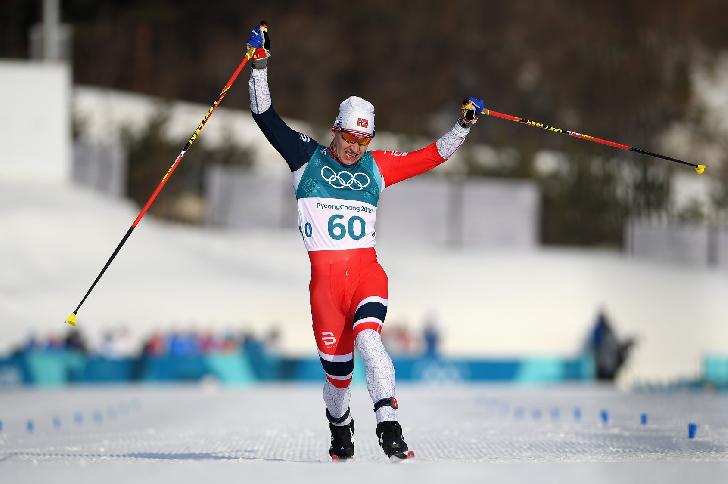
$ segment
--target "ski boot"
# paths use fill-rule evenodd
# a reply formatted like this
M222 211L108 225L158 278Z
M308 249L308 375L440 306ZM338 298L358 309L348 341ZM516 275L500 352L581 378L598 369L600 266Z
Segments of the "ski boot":
M331 445L328 453L333 461L346 460L352 458L354 454L354 444L353 440L354 432L354 423L353 419L346 425L337 425L346 420L350 414L348 409L341 418L337 419L333 418L327 409L326 414L329 421L329 427L331 434Z
M391 461L403 460L414 457L414 452L408 449L408 447L402 436L402 429L400 425L397 421L383 421L378 424L376 428L376 434L379 440L380 445L387 456Z

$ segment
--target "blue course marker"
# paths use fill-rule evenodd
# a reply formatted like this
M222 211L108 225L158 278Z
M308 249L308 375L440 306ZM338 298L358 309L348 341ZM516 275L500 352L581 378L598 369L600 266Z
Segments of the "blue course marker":
M688 426L688 437L689 439L693 439L696 437L698 426L696 423L689 423Z
M607 410L606 409L602 409L600 413L601 420L603 424L608 424L609 422L609 414Z
M647 413L641 413L640 418L640 424L644 426L646 426L648 422L648 417Z
M74 415L74 422L78 425L82 425L83 423L83 416L80 412L76 412Z
M580 421L582 416L582 412L580 407L575 407L574 410L573 415L574 413L574 418L576 421Z
M0 432L4 431L3 430L3 422L4 421L0 420Z
M59 429L61 426L61 421L60 417L56 416L54 416L52 420L53 426L54 428Z
M34 432L35 426L34 422L32 419L28 419L26 422L26 428L27 432L31 433Z
M551 409L551 416L552 420L559 420L560 416L560 409L556 407L555 407Z

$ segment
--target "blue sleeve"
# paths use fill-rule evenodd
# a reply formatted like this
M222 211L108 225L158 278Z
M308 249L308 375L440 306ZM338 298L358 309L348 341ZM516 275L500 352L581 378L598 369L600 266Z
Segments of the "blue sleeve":
M318 142L306 135L298 132L289 127L271 106L271 107L261 114L252 114L255 121L273 147L278 151L288 164L291 171L294 172L302 166L308 161L318 146Z

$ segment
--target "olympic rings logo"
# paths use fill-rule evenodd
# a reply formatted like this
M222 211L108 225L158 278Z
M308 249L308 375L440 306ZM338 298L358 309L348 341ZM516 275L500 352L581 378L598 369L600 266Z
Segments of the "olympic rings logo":
M367 174L359 172L353 174L350 172L343 170L337 173L335 170L325 165L321 170L321 175L324 180L328 182L331 187L339 189L344 188L349 188L353 190L361 190L369 186L371 180Z

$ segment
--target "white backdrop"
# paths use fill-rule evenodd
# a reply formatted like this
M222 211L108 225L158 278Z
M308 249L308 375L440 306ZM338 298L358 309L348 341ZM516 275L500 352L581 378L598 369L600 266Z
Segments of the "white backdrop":
M3 121L2 146L0 153L0 180L63 182L70 179L70 78L70 70L67 65L59 63L40 63L21 61L0 61L0 115Z

